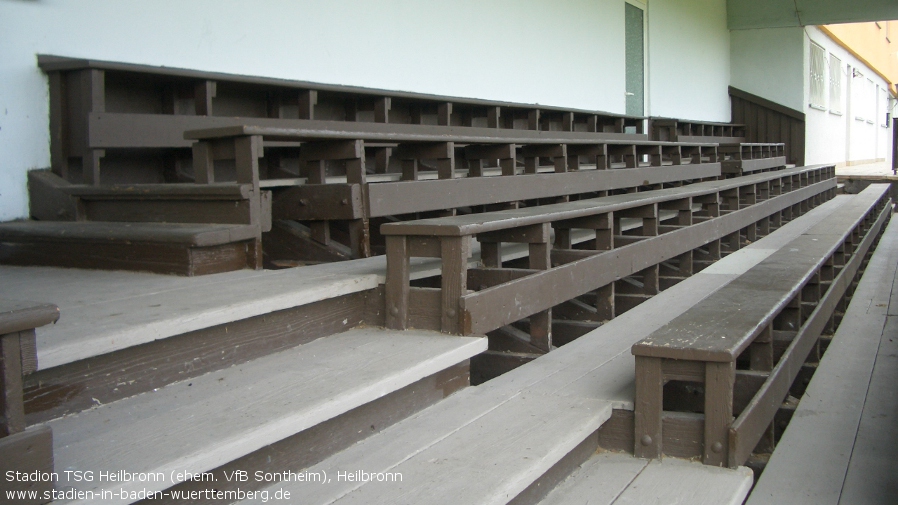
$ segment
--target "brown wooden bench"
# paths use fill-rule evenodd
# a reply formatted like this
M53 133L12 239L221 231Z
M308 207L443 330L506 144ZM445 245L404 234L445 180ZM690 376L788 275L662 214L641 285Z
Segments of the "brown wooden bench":
M249 152L250 146L266 143L301 143L300 151L307 177L301 180L286 180L274 196L273 211L275 218L312 222L314 235L322 244L330 241L329 221L340 220L350 223L351 247L357 257L370 256L368 219L438 210L453 213L455 208L534 199L565 198L571 195L666 184L713 178L720 174L715 145L608 140L589 132L551 132L411 125L349 124L343 122L309 121L297 123L297 128L276 128L253 124L188 132L185 137L196 140L194 158L196 167L213 167L219 152ZM385 179L396 184L369 182L369 145L374 149L394 149L402 160L402 173ZM263 155L261 149L245 155L257 160ZM335 169L341 182L329 180ZM269 181L265 186L274 189L279 182ZM214 169L208 169L207 181L214 177ZM497 165L491 174L485 164ZM425 176L426 167L432 176Z
M488 213L385 224L380 228L387 241L386 326L393 329L426 328L461 334L485 333L529 317L530 344L547 352L552 347L551 308L593 291L593 306L584 311L585 317L597 322L614 317L619 305L633 306L659 290L662 272L670 283L692 274L694 266L739 248L743 236L750 240L791 218L835 193L834 167L816 166L721 181L703 182L684 187ZM411 257L441 257L442 273L441 288L410 287L408 272ZM503 268L500 251L502 243L529 243L529 265L524 268ZM482 268L468 269L467 262L473 237L481 243ZM571 248L571 230L588 230L594 239L585 243L585 249ZM677 267L658 264L676 258ZM671 223L658 223L666 216Z
M895 337L895 326L893 285L898 264L898 223L892 222L886 228L855 289L849 289L850 303L839 317L841 321L803 393L790 390L793 400L800 398L774 451L766 462L746 505L767 505L777 503L827 505L855 503L889 503L895 495L897 485L892 464L898 432L893 413L898 409L898 397L894 392L898 368L898 341Z
M746 132L745 125L739 124L685 120L673 118L664 118L652 117L650 121L651 138L655 140L683 142L716 142L722 144L736 144L745 142Z
M677 422L702 421L704 434L699 455L706 464L733 467L743 464L756 447L770 451L774 442L773 419L806 360L818 361L820 334L831 334L844 304L843 299L866 255L892 213L887 186L873 186L821 223L689 310L632 347L636 360L635 453L638 457L657 458L665 451L661 443L664 426L672 429ZM704 398L680 394L691 383L692 390L704 391Z
M786 168L786 148L783 142L746 142L746 126L739 124L733 124L683 120L671 118L651 118L650 122L651 138L660 141L691 142L711 142L719 144L718 151L722 165L722 172L728 176L739 176L754 172Z
M284 126L283 121L299 119L513 129L584 131L601 133L608 138L646 139L643 127L644 119L595 111L335 85L48 55L38 55L38 66L49 76L50 98L51 162L53 171L70 182L92 184L181 181L190 162L189 143L183 138L184 131L235 124L234 118L266 119L269 126ZM277 150L269 158L272 172L279 172Z
M26 429L23 395L23 377L37 370L37 358L35 328L56 322L59 317L59 309L55 305L0 298L0 455L0 472L3 476L3 492L38 492L39 500L12 500L16 503L45 503L50 499L43 499L43 493L53 489L52 480L28 478L28 474L36 472L41 475L53 473L52 431L47 425ZM23 478L14 472L26 474ZM10 472L13 472L14 478L10 479Z
M85 268L139 270L192 276L249 268L258 269L262 267L261 233L271 230L271 192L260 189L257 157L236 157L232 149L231 154L219 152L217 156L226 166L229 182L216 183L210 171L198 171L198 183L107 185L71 185L49 174L33 178L55 204L44 202L41 212L51 218L65 214L76 221L25 221L0 224L0 263L25 265L48 265Z
M781 143L743 143L733 144L721 144L718 148L722 165L722 172L730 177L741 176L750 173L762 171L782 169L786 167L785 144Z

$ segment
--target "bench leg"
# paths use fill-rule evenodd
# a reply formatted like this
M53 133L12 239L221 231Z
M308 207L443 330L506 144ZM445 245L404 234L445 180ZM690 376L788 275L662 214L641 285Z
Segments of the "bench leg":
M0 436L9 436L25 430L25 422L23 396L23 377L20 332L0 335L0 374L0 421Z
M733 390L735 382L735 362L708 362L705 366L705 425L703 462L707 465L720 466L728 466L729 428L733 419Z
M661 457L662 445L663 379L662 375L661 358L636 356L636 390L634 414L634 422L635 436L634 453L636 457L653 459Z
M366 258L371 256L370 244L369 225L368 219L357 219L349 222L350 247L352 252L353 258Z

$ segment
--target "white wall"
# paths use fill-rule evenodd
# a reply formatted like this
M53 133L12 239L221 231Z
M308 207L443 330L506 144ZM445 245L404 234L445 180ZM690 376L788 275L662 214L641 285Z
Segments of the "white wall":
M891 161L891 129L883 127L882 115L886 105L880 100L876 105L875 116L871 119L870 104L865 95L869 78L880 90L886 88L886 82L860 61L815 27L807 27L803 41L805 94L806 134L806 163L844 163L883 160ZM829 53L835 54L842 62L842 102L840 107L833 107L828 93L826 99L826 110L820 110L809 106L809 57L811 40L821 46L826 51L827 91L831 69L829 65ZM853 77L846 65L861 72L863 76ZM832 109L841 109L841 114L834 114Z
M775 28L771 29L735 30L730 33L730 48L731 60L730 83L734 87L799 111L803 111L805 107L805 73L801 70L805 68L806 53L803 49L803 30L799 28Z
M599 110L615 113L625 113L624 0L268 0L260 3L237 0L72 0L0 1L0 221L27 216L26 171L49 166L47 82L35 64L38 53L252 75ZM650 114L726 121L730 113L726 101L726 40L725 0L650 0L649 14Z
M649 115L711 121L729 122L732 116L727 88L730 80L730 33L727 28L726 3L722 0L650 0L648 4L649 86Z

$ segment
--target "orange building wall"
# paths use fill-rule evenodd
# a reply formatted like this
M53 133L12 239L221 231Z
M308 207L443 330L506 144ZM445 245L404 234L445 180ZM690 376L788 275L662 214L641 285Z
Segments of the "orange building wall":
M882 21L878 22L842 24L819 26L819 28L890 83L890 92L898 98L898 89L894 83L898 83L898 21Z

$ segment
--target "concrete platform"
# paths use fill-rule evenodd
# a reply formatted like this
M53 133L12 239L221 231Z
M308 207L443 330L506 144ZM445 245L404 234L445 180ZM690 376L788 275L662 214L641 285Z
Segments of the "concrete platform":
M744 467L733 470L704 465L700 463L670 458L652 461L635 458L627 454L605 452L598 454L582 465L579 469L541 501L539 505L655 505L678 504L701 505L741 505L752 486L753 478L751 471Z

